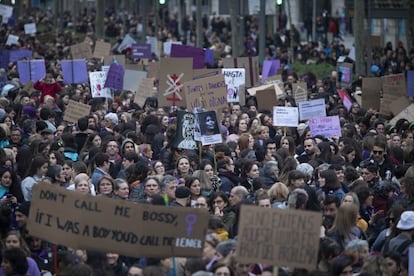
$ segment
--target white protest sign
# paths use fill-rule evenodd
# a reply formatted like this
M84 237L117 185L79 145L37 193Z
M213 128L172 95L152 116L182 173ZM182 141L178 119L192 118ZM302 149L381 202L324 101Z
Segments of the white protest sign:
M227 85L227 102L240 102L240 93L244 93L245 77L245 69L243 68L223 68L222 71L226 85Z
M296 107L290 107L277 106L273 107L273 125L275 126L296 127L298 126L298 119L299 117L298 112L298 108Z
M313 118L309 119L309 126L312 136L321 135L327 138L336 137L341 137L342 135L340 123L339 118L339 116L335 116L321 117L317 118Z
M316 117L325 117L326 115L325 99L317 99L313 100L304 102L299 102L299 109L300 121L301 121Z
M27 23L29 24L25 24L24 27L25 34L35 34L37 32L36 25L35 23Z
M124 38L119 46L118 45L117 51L120 53L124 50L131 46L131 45L136 43L136 42L128 33Z
M90 82L91 92L92 97L100 97L111 98L111 90L108 88L104 88L105 82L107 77L107 73L103 71L97 71L95 72L90 72L89 75Z
M19 37L11 34L10 33L7 39L6 44L6 45L10 46L14 44L18 44L17 43L19 39Z
M2 4L0 4L0 14L3 18L7 18L7 19L11 17L13 13L13 7L11 6L6 5Z

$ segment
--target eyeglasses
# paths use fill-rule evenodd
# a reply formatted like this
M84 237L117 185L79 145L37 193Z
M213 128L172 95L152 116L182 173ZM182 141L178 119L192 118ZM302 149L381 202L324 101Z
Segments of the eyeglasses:
M374 149L373 153L376 154L383 154L383 151L375 151Z

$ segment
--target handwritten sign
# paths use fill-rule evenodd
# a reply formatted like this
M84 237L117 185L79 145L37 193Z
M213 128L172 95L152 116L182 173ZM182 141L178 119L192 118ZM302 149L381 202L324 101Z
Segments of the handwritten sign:
M303 102L299 102L299 109L300 121L306 120L311 118L320 117L325 117L326 115L325 99L316 99L311 101Z
M73 59L88 59L92 58L92 53L90 45L86 42L84 42L77 44L73 45L70 47L72 58Z
M97 71L95 72L89 72L89 77L91 90L91 94L93 98L96 97L112 98L111 92L109 88L104 88L105 82L107 77L107 73L103 71Z
M7 19L11 17L13 13L13 7L11 6L6 5L2 4L0 4L0 16L4 17L2 18L7 18ZM7 21L6 22L7 24Z
M151 44L132 44L132 53L131 53L133 58L140 59L146 58L150 59L152 57L151 52Z
M242 205L241 210L238 237L238 242L236 248L236 255L239 262L244 264L255 263L261 263L276 264L293 268L303 268L311 270L316 268L319 244L320 228L322 220L321 214L317 212L263 208L249 205Z
M106 42L100 41L96 41L93 56L97 58L102 58L107 56L110 54L111 44Z
M380 109L380 98L382 87L382 82L381 78L363 78L362 81L362 91L363 91L361 99L362 106L367 109L372 108L379 111Z
M82 59L83 60L63 60L60 62L61 64L64 82L65 83L69 84L78 83L84 83L88 81L88 76L87 71L86 60Z
M244 93L245 81L245 69L243 68L222 68L222 73L224 77L225 82L227 86L227 101L230 102L240 102L240 97L241 93Z
M259 110L263 110L272 111L274 106L278 106L279 104L279 99L283 98L283 94L279 94L282 93L277 85L273 84L271 85L270 85L266 88L259 90L255 91L257 102L257 106Z
M64 113L64 115L63 120L68 122L77 123L80 118L87 116L90 114L91 107L90 105L79 102L73 100L69 100L69 102Z
M19 74L20 81L22 84L26 84L27 82L32 81L33 83L45 77L46 76L46 72L45 61L43 60L31 60L27 61L23 60L21 60L17 62L17 67Z
M297 127L298 125L299 116L298 109L297 107L292 107L277 106L273 107L273 125L276 126Z
M193 69L201 69L205 67L205 52L203 49L186 45L172 44L171 47L171 51L170 56L173 57L182 57L193 58Z
M293 95L295 99L296 103L302 102L308 100L308 96L307 85L305 82L299 82L297 83L293 83L292 86Z
M154 96L154 78L148 78L144 77L139 80L139 84L136 92L134 98L134 102L142 106L145 102L145 99L148 97Z
M94 197L51 185L41 184L34 186L31 209L27 225L30 234L53 243L65 245L74 248L80 248L104 252L112 252L132 257L201 257L209 217L208 212L192 208L171 208L160 206L135 204L130 202L112 199L98 196Z
M19 37L15 35L9 34L6 42L6 45L10 46L18 43Z
M223 75L219 75L211 77L185 82L184 85L185 94L187 105L187 109L192 111L196 108L201 108L207 111L214 110L218 110L227 106L227 102L226 98L227 88Z
M25 34L35 34L37 32L36 25L35 23L27 23L29 24L25 24L24 27Z
M393 118L392 119L389 123L392 125L395 125L398 120L403 118L409 121L409 122L413 122L414 120L414 104L412 103Z
M342 135L340 123L339 118L339 116L335 116L321 117L317 118L313 118L309 119L309 125L312 136L321 135L327 138L336 137L341 137Z
M405 79L405 74L396 74L382 77L382 84L383 96L380 107L380 112L385 114L390 113L397 114L403 110L403 109L409 105L407 98L406 100L407 91Z
M245 79L246 87L253 87L259 84L259 64L258 57L239 57L237 58L227 58L223 59L223 62L224 68L243 68L246 70Z
M177 148L184 149L194 150L198 148L198 146L195 140L195 125L196 119L194 113L177 110L177 126L176 133L174 141L174 144Z
M124 77L125 71L122 65L118 63L112 63L107 74L107 78L106 78L104 87L107 88L112 88L118 90L123 90Z

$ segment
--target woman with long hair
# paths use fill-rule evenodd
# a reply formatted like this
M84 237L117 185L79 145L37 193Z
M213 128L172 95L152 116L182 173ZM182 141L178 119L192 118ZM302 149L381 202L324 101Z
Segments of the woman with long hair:
M112 178L112 177L104 175L98 181L96 187L97 185L97 195L103 195L108 197L111 198L114 196L114 192L115 188L114 181Z
M198 197L201 195L201 188L200 179L196 177L193 176L189 176L185 178L185 186L190 189L190 194L191 206L194 206Z
M19 179L15 173L12 167L7 166L3 165L5 166L0 167L0 204L11 204L19 202L19 203L24 200L23 195L21 189L21 183Z
M227 196L230 195L230 192L232 188L240 184L240 180L237 174L235 174L235 165L233 159L229 157L224 155L224 153L220 152L219 151L216 155L217 160L218 176L219 177L221 181L221 186L220 184L219 190L224 192Z
M31 201L32 191L33 186L40 180L44 177L47 171L48 165L48 160L42 155L37 155L39 156L35 156L27 172L26 176L21 183L21 188L24 198L25 201Z

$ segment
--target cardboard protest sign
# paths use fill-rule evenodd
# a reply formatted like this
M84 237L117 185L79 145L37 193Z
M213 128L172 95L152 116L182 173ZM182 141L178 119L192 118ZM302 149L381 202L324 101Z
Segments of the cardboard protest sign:
M135 203L103 197L86 195L57 186L45 184L34 185L31 208L27 224L29 234L55 244L61 244L69 247L104 252L110 251L121 255L139 258L140 257L201 257L209 216L207 211L191 208L174 208Z
M198 125L200 129L200 140L203 146L205 145L209 145L222 143L222 136L220 132L218 120L216 113L216 111L212 110L210 111L203 112L197 113L195 114L197 118Z
M245 69L243 68L222 68L222 73L224 77L225 82L227 86L227 101L230 102L240 102L240 97L243 92L244 94L245 80Z
M194 70L193 71L193 80L214 76L215 76L221 73L220 69L196 69Z
M64 83L69 84L71 84L84 83L88 81L88 75L87 71L86 60L82 59L80 60L63 60L60 62L61 64L63 76Z
M414 71L410 70L408 71L407 72L407 95L411 97L414 96Z
M132 49L131 54L133 58L138 59L148 58L149 60L152 56L151 51L151 44L132 44Z
M223 62L224 68L245 68L246 76L246 87L251 87L255 86L260 83L259 82L259 64L258 57L240 57L236 58L227 58L223 59Z
M363 107L367 109L372 108L379 111L380 109L380 98L382 87L382 82L381 78L363 78L362 81L362 86L361 103Z
M148 78L144 77L139 80L139 84L134 97L134 102L140 105L141 106L143 106L147 97L151 97L154 96L154 78Z
M402 110L410 104L406 98L407 92L405 78L405 74L396 74L394 75L382 76L382 83L383 97L381 101L380 110L381 113L386 114L390 113L397 114Z
M266 79L269 77L276 75L280 66L280 60L264 60L263 63L262 74L261 83L263 84L265 79Z
M227 107L226 92L227 94L227 87L225 83L224 78L221 74L216 76L189 81L184 83L184 88L187 106L187 110L194 112L194 108L201 108L207 111L212 110L219 110L222 108Z
M98 71L94 72L89 72L89 78L90 82L91 94L93 98L97 97L112 98L111 92L109 88L104 87L107 76L107 73L103 71Z
M116 50L120 53L130 47L131 47L132 44L136 44L136 41L128 34L126 34L124 38Z
M75 101L71 100L69 100L69 102L65 110L63 120L68 122L77 123L80 118L87 116L90 114L91 107L90 105Z
M320 117L326 117L326 114L325 99L321 98L323 99L317 99L305 102L299 102L299 111L300 121L307 120L311 118Z
M125 55L113 55L109 56L105 56L104 59L104 65L110 65L115 62L120 64L125 67L125 63L126 63L125 59Z
M307 86L306 82L298 82L296 83L292 83L292 90L294 98L296 102L296 103L306 101L308 100L308 95Z
M86 42L81 42L83 43L76 44L71 46L70 49L72 57L72 59L88 59L92 58L92 53L90 45Z
M110 55L111 44L106 42L100 41L96 41L93 56L96 58L102 58Z
M158 96L159 106L186 106L186 102L185 95L183 88L183 82L191 81L193 77L192 72L192 58L162 58L160 62L159 77L159 91Z
M34 83L43 78L46 76L46 71L45 62L42 58L42 60L32 60L26 61L22 60L17 62L17 67L19 75L20 81L22 84L26 84L29 80L33 82Z
M29 24L25 24L24 27L25 34L35 34L37 31L36 27L36 23L27 23Z
M171 49L173 44L177 44L182 45L182 42L180 41L168 41L163 43L163 53L166 55L170 56L171 54Z
M257 90L256 93L257 107L259 111L266 110L268 111L272 111L274 106L275 106L279 105L279 101L277 96L276 93L275 85L272 85L262 90Z
M148 74L147 77L149 78L153 78L157 80L160 78L160 62L151 62L146 66L147 74Z
M244 264L257 263L277 264L279 266L285 266L293 268L304 268L310 270L316 269L320 235L320 228L322 220L322 215L318 212L302 211L289 209L285 210L268 208L261 208L257 206L247 205L242 204L241 209L238 236L236 250L237 261Z
M414 120L414 105L412 102L411 104L394 117L390 121L389 123L392 125L395 125L398 120L403 118L409 121L409 122L413 122Z
M107 74L104 87L107 88L112 88L118 90L123 90L124 78L125 71L122 65L118 63L112 63Z
M19 60L25 59L31 59L32 57L32 51L30 50L24 49L21 49L17 50L11 50L9 53L9 62L15 62Z
M340 124L339 117L338 115L334 116L322 117L313 118L309 119L309 125L312 136L321 135L327 138L336 137L341 137L342 133Z
M123 81L123 90L136 91L140 82L140 80L147 77L147 72L142 71L130 70L125 70Z
M170 56L173 57L182 57L193 58L193 69L201 69L205 67L205 53L203 49L186 45L172 44L171 47L171 51Z
M273 125L275 126L296 127L298 126L299 114L298 109L299 108L295 107L274 106L273 109Z
M10 46L18 43L19 37L15 35L9 34L6 42L6 45Z
M177 127L175 139L174 144L177 148L184 149L188 149L193 150L198 148L196 142L194 138L195 118L195 114L188 112L177 110Z

